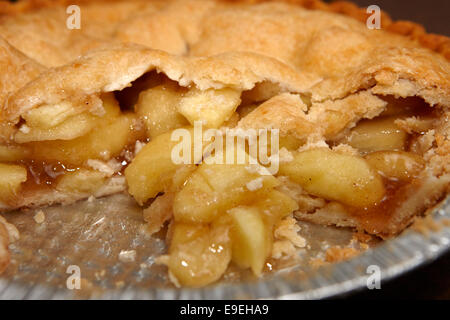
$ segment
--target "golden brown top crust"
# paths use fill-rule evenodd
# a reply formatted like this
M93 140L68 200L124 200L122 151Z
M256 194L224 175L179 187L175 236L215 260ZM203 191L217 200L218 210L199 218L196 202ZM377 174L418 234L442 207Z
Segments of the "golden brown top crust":
M11 46L10 44L0 37L0 70L2 70L2 74L0 78L0 105L3 105L8 95L20 88L39 75L45 68L27 57L19 51Z
M82 8L82 24L80 30L67 28L66 21L68 15L65 7L55 5L36 10L30 10L23 13L12 15L0 15L0 35L16 48L31 58L48 67L53 67L65 64L71 61L90 50L109 45L113 42L112 36L117 23L141 11L145 3L141 1L119 1L107 4L94 2Z
M165 74L171 79L178 82L183 86L195 85L201 89L229 87L241 90L250 90L259 82L275 83L286 91L300 92L307 91L312 80L307 74L302 74L275 59L251 53L235 53L231 52L211 57L185 57L172 55L162 51L154 50L138 45L129 44L103 50L94 51L67 65L49 70L38 77L12 95L4 106L2 112L5 119L16 122L21 114L32 108L45 104L55 104L64 100L69 100L76 103L85 103L93 100L88 98L98 93L120 90L128 86L133 81L148 71L156 70Z
M119 16L125 17L130 12L125 9L133 9L137 8L141 10L149 6L162 8L164 1L160 0L156 0L148 1L144 4L141 0L129 0L124 3L120 0L22 0L17 3L11 3L7 1L0 2L0 15L14 15L39 9L46 8L53 8L56 6L66 6L74 4L100 3L102 14L105 10L109 12L104 16L107 16L109 21L114 15L116 22ZM418 42L424 47L428 48L441 54L448 60L450 60L450 38L442 35L427 33L424 27L419 24L413 22L400 20L398 21L392 21L388 14L382 11L381 14L381 22L382 28L390 32L402 35ZM367 21L369 15L364 8L360 8L356 5L347 1L335 1L330 4L325 3L320 0L222 0L223 2L242 3L248 3L252 4L266 2L284 2L289 3L309 9L327 11L342 14L363 22ZM108 2L108 7L101 4L105 2ZM119 6L121 10L117 10ZM103 30L105 26L101 26Z
M365 22L368 15L365 10L351 3L338 1L329 5L317 0L286 0L260 6L250 6L259 13L268 15L270 23L263 26L263 31L269 31L264 41L249 39L255 32L250 32L249 25L255 22L251 12L247 12L250 18L248 22L244 20L247 16L238 10L242 8L249 10L243 3L251 3L274 2L263 0L219 1L168 1L154 0L150 1L138 0L124 1L114 0L105 5L105 0L88 1L84 0L73 1L59 0L23 0L16 4L4 3L0 4L0 34L14 46L46 66L55 66L67 63L88 50L103 44L104 38L135 42L176 54L186 53L190 45L197 44L197 53L211 53L206 50L211 39L204 39L203 34L210 35L220 31L223 19L231 17L246 25L245 29L230 29L229 23L225 23L226 30L217 34L216 39L225 38L229 41L220 40L222 46L233 44L233 40L242 44L241 39L249 42L240 49L250 46L254 50L273 40L283 39L282 45L288 42L295 45L291 48L283 46L287 50L298 50L295 44L301 42L311 29L324 29L323 20L334 25L348 25L352 19L345 19L345 23L339 22L339 15L310 15L309 19L301 18L295 23L288 22L299 17L300 6L311 9L319 9L313 13L335 12L344 14ZM449 59L450 56L450 39L443 36L427 34L422 26L406 21L393 22L384 12L382 18L382 28L414 40L416 44L420 44L438 52ZM65 24L68 15L65 11L65 5L78 4L82 7L82 30L68 30ZM291 42L291 37L280 37L280 31L301 38ZM216 27L211 29L209 25L204 25L205 20ZM232 38L226 38L226 33L234 32ZM258 31L259 24L255 24L252 29ZM287 22L279 21L283 17L288 17ZM271 8L275 11L260 9L261 7ZM280 2L293 3L289 6ZM269 44L269 54L273 46ZM301 24L300 30L294 28ZM311 22L312 19L322 20ZM211 50L218 51L220 47Z
M67 14L62 6L47 7L46 1L42 2L43 10L20 9L26 13L4 15L0 17L0 35L29 57L49 67L70 63L65 66L49 70L11 96L3 107L3 116L10 121L17 121L23 112L43 104L52 104L69 98L75 103L91 103L94 108L96 99L90 96L100 92L122 89L143 73L156 68L184 86L194 84L202 88L229 86L249 91L257 83L265 81L280 84L284 91L303 94L316 103L345 98L354 93L369 89L373 94L402 96L421 96L431 105L450 107L450 64L443 56L422 47L420 43L409 38L380 30L370 30L359 21L333 12L341 12L362 20L361 11L352 5L335 3L329 6L317 1L297 1L293 4L278 2L267 2L249 5L242 0L238 3L204 0L136 1L113 1L106 6L100 1L81 3L82 25L80 30L66 29ZM133 45L123 45L124 42L136 43L159 51ZM418 28L409 35L414 38L421 32ZM302 6L306 7L321 10L305 10ZM86 57L75 59L89 51ZM388 24L390 19L384 17Z

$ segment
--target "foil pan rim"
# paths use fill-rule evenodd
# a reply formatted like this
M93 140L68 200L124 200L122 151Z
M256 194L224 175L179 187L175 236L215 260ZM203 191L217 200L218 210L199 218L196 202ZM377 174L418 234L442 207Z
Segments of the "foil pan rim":
M165 289L152 288L147 290L137 289L130 287L105 292L99 296L93 296L93 299L135 299L178 300L190 299L195 300L210 299L214 300L231 299L320 299L348 293L366 287L368 279L367 267L373 265L378 266L381 273L381 287L384 282L431 262L450 251L450 227L444 227L439 231L425 235L417 232L409 231L374 248L350 260L321 268L311 276L300 279L289 278L289 272L283 272L263 280L242 284L226 284L197 289ZM74 294L66 289L51 287L40 284L34 285L20 283L14 279L0 279L0 299L24 299L28 300L41 299L59 300L64 299L78 299ZM435 221L450 218L450 195L431 213Z

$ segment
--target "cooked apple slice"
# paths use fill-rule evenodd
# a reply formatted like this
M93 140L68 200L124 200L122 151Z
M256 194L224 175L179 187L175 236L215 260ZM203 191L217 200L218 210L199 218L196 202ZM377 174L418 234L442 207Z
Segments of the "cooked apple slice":
M399 151L404 150L405 144L408 136L406 132L398 127L395 123L396 117L388 117L377 119L361 121L355 128L351 130L350 134L345 138L343 142L348 144L364 153L386 150L395 150Z
M0 145L0 162L12 162L24 159L30 154L30 150L22 146L14 145L9 146L5 145Z
M138 101L135 108L136 112L143 118L146 125L149 137L154 138L173 129L188 125L188 122L186 118L178 112L178 105L181 99L181 90L177 88L174 84L165 84L147 90L140 93Z
M88 134L73 140L60 140L40 142L32 142L24 145L31 148L33 156L35 160L52 160L57 159L66 164L70 164L79 165L90 159L107 159L119 155L122 150L128 145L143 137L140 123L136 115L129 113L114 118L104 122Z
M424 160L419 156L413 153L396 151L381 151L368 154L365 158L366 160L377 172L381 172L385 176L389 178L394 178L399 180L408 181L422 171L425 166Z
M297 202L287 195L277 190L270 190L255 202L252 206L258 208L261 213L264 220L267 225L271 228L282 219L293 212L299 208Z
M29 127L26 124L22 126L16 134L14 139L18 143L24 143L34 141L57 140L71 140L86 134L96 126L97 117L86 112L71 117L54 127L49 128Z
M172 150L178 142L171 141L171 132L160 135L145 145L125 171L125 175L129 189L129 193L141 204L147 200L154 197L159 193L164 191L170 184L170 179L180 165L172 161Z
M240 102L240 92L229 88L225 88L223 89L210 89L203 91L196 89L192 89L182 98L178 107L178 111L187 118L192 125L193 125L195 121L203 121L205 126L212 128L217 128L231 117L237 108Z
M56 188L57 190L65 192L70 192L90 194L95 193L106 181L107 177L104 173L97 171L84 169L80 169L73 172L66 172L58 181Z
M178 132L175 130L161 135L152 140L142 148L130 165L126 168L125 173L129 188L129 192L141 204L147 200L154 197L160 192L170 190L176 192L195 168L194 165L202 159L203 149L199 149L197 153L194 129L192 128L181 128L188 135L181 140L172 141L172 134ZM203 148L208 144L203 140L201 144ZM184 138L188 139L194 138L186 142ZM183 153L188 150L187 154Z
M298 139L293 136L280 136L279 139L279 147L280 149L284 147L285 148L288 150L296 150L305 142L300 139Z
M71 116L81 113L79 108L75 108L72 104L66 101L53 105L46 105L35 108L30 110L22 115L28 126L32 127L49 128L53 127L61 123L65 120Z
M229 227L224 224L212 224L211 226L198 224L191 224L175 223L172 236L170 243L168 265L169 271L178 281L181 285L193 287L201 287L218 280L226 270L231 259L231 241L229 233Z
M191 165L185 165L178 167L172 177L170 186L169 190L172 192L177 192L183 188L186 182L192 174L197 168L198 167L194 164L189 164Z
M21 186L21 184L27 180L27 172L25 168L21 166L17 165L4 164L0 164L0 201L8 201L15 197Z
M272 242L271 229L267 227L258 209L250 207L237 207L228 211L228 213L232 219L232 226L231 233L233 242L232 257L232 261L242 268L250 268L255 275L259 276L263 269L266 260L271 250Z
M270 175L261 175L248 169L245 165L214 164L210 165L204 163L194 172L181 190L176 195L174 201L174 216L176 221L206 223L213 221L219 215L229 209L237 206L243 203L247 203L253 200L266 190L273 188L279 184L278 180L274 177Z
M321 148L293 153L294 161L280 164L279 174L288 176L292 180L302 186L310 194L330 200L335 200L351 206L362 208L373 205L383 198L385 191L382 179L378 173L373 170L367 162L361 157L337 153L325 148Z
M103 96L103 106L106 114L100 117L93 114L86 110L82 112L77 108L68 103L61 103L57 105L49 106L43 106L29 111L24 117L26 123L20 127L14 138L17 143L25 143L35 141L58 140L71 140L83 136L90 132L93 128L101 126L105 123L120 115L120 108L117 102L112 95L108 94Z

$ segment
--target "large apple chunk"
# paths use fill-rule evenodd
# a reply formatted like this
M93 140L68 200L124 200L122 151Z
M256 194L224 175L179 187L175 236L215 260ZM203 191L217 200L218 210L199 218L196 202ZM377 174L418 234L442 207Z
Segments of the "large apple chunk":
M229 227L223 224L212 224L211 226L198 224L192 224L174 223L172 239L170 243L168 263L169 272L174 276L181 285L193 287L200 287L218 280L226 270L231 259L231 240L229 234Z
M282 219L293 212L298 209L298 203L287 195L277 190L271 190L263 195L252 204L252 207L258 208L266 224L271 228Z
M90 159L102 159L106 160L118 155L127 145L132 144L138 139L142 138L141 125L135 114L124 114L112 119L106 120L94 130L90 131L87 135L71 140L61 140L34 142L27 144L32 150L34 160L53 160L57 159L62 162L68 164L80 165Z
M196 89L192 89L182 98L178 107L179 112L187 118L192 125L193 125L195 121L202 121L208 128L217 128L232 116L240 103L240 92L229 88L225 88L223 89L210 89L203 91Z
M187 125L188 121L178 111L178 104L180 103L182 91L173 84L164 84L144 91L139 95L139 99L135 107L136 111L143 119L146 125L149 137L154 138L168 131Z
M31 151L22 146L16 145L9 145L11 146L4 145L0 145L0 162L12 162L20 160L25 159L29 156L30 152Z
M397 179L403 181L408 181L422 171L425 166L424 160L419 156L413 153L397 151L380 151L369 154L365 158L366 160L376 171L381 173L384 177Z
M382 117L384 118L362 121L353 129L352 129L349 135L343 142L348 144L364 153L386 150L395 150L399 151L404 150L405 144L408 136L406 132L398 127L395 123L396 117Z
M263 269L265 262L271 251L272 237L271 228L268 228L263 219L258 209L250 207L237 207L228 211L232 219L232 236L233 242L232 259L240 268L250 268L255 275L259 276Z
M129 188L129 192L140 204L144 203L148 199L156 197L158 193L162 192L168 187L168 183L170 179L180 165L172 161L172 150L178 142L171 141L171 132L160 135L144 146L131 163L125 170L125 175Z
M29 111L23 116L26 121L15 135L15 141L18 143L24 143L36 141L61 140L71 140L86 135L95 128L100 126L114 118L119 116L120 112L120 107L112 94L106 94L102 96L104 112L106 113L102 116L95 115L86 110L83 111L82 107L76 107L67 102L63 102L56 105L39 107Z
M245 165L211 164L211 165L204 163L193 173L183 188L176 195L174 201L174 217L176 221L204 223L211 222L222 213L243 203L247 203L258 197L261 193L278 185L279 183L277 179L270 175L261 175L248 169Z
M73 172L67 172L59 179L57 184L56 189L63 192L74 193L79 193L90 194L94 193L106 182L107 176L102 172L84 169L80 169Z
M250 268L255 275L259 276L263 269L265 263L272 250L274 225L280 222L280 220L298 209L298 203L283 193L276 190L270 190L259 198L251 206L240 206L229 210L227 216L231 218L233 249L232 259L236 264L242 268Z
M360 208L371 206L381 200L385 194L385 190L382 179L378 173L362 158L355 156L337 153L325 148L320 148L294 153L294 160L290 162L280 164L280 169L279 174L290 177L293 181L299 184L310 194L330 200L335 200L347 205Z

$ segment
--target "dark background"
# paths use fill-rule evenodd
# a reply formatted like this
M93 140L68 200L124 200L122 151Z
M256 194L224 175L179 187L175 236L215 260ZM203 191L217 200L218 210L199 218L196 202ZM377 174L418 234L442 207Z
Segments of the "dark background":
M384 283L382 282L380 290L365 290L345 296L351 299L443 299L450 300L450 253L447 253L445 256L427 266L420 268L394 280ZM428 32L442 34L450 36L450 0L352 0L361 7L366 7L370 5L375 4L390 15L393 20L409 20L422 24Z
M428 265L419 268L393 280L385 282L381 281L381 289L377 290L370 290L366 289L347 295L341 298L348 298L352 300L369 299L427 299L450 300L450 253L447 253L446 255Z
M378 5L381 9L389 14L393 20L408 20L422 24L428 32L442 34L450 36L450 27L449 23L450 19L450 0L349 0L363 7L367 7L370 5ZM329 3L333 1L325 1Z

